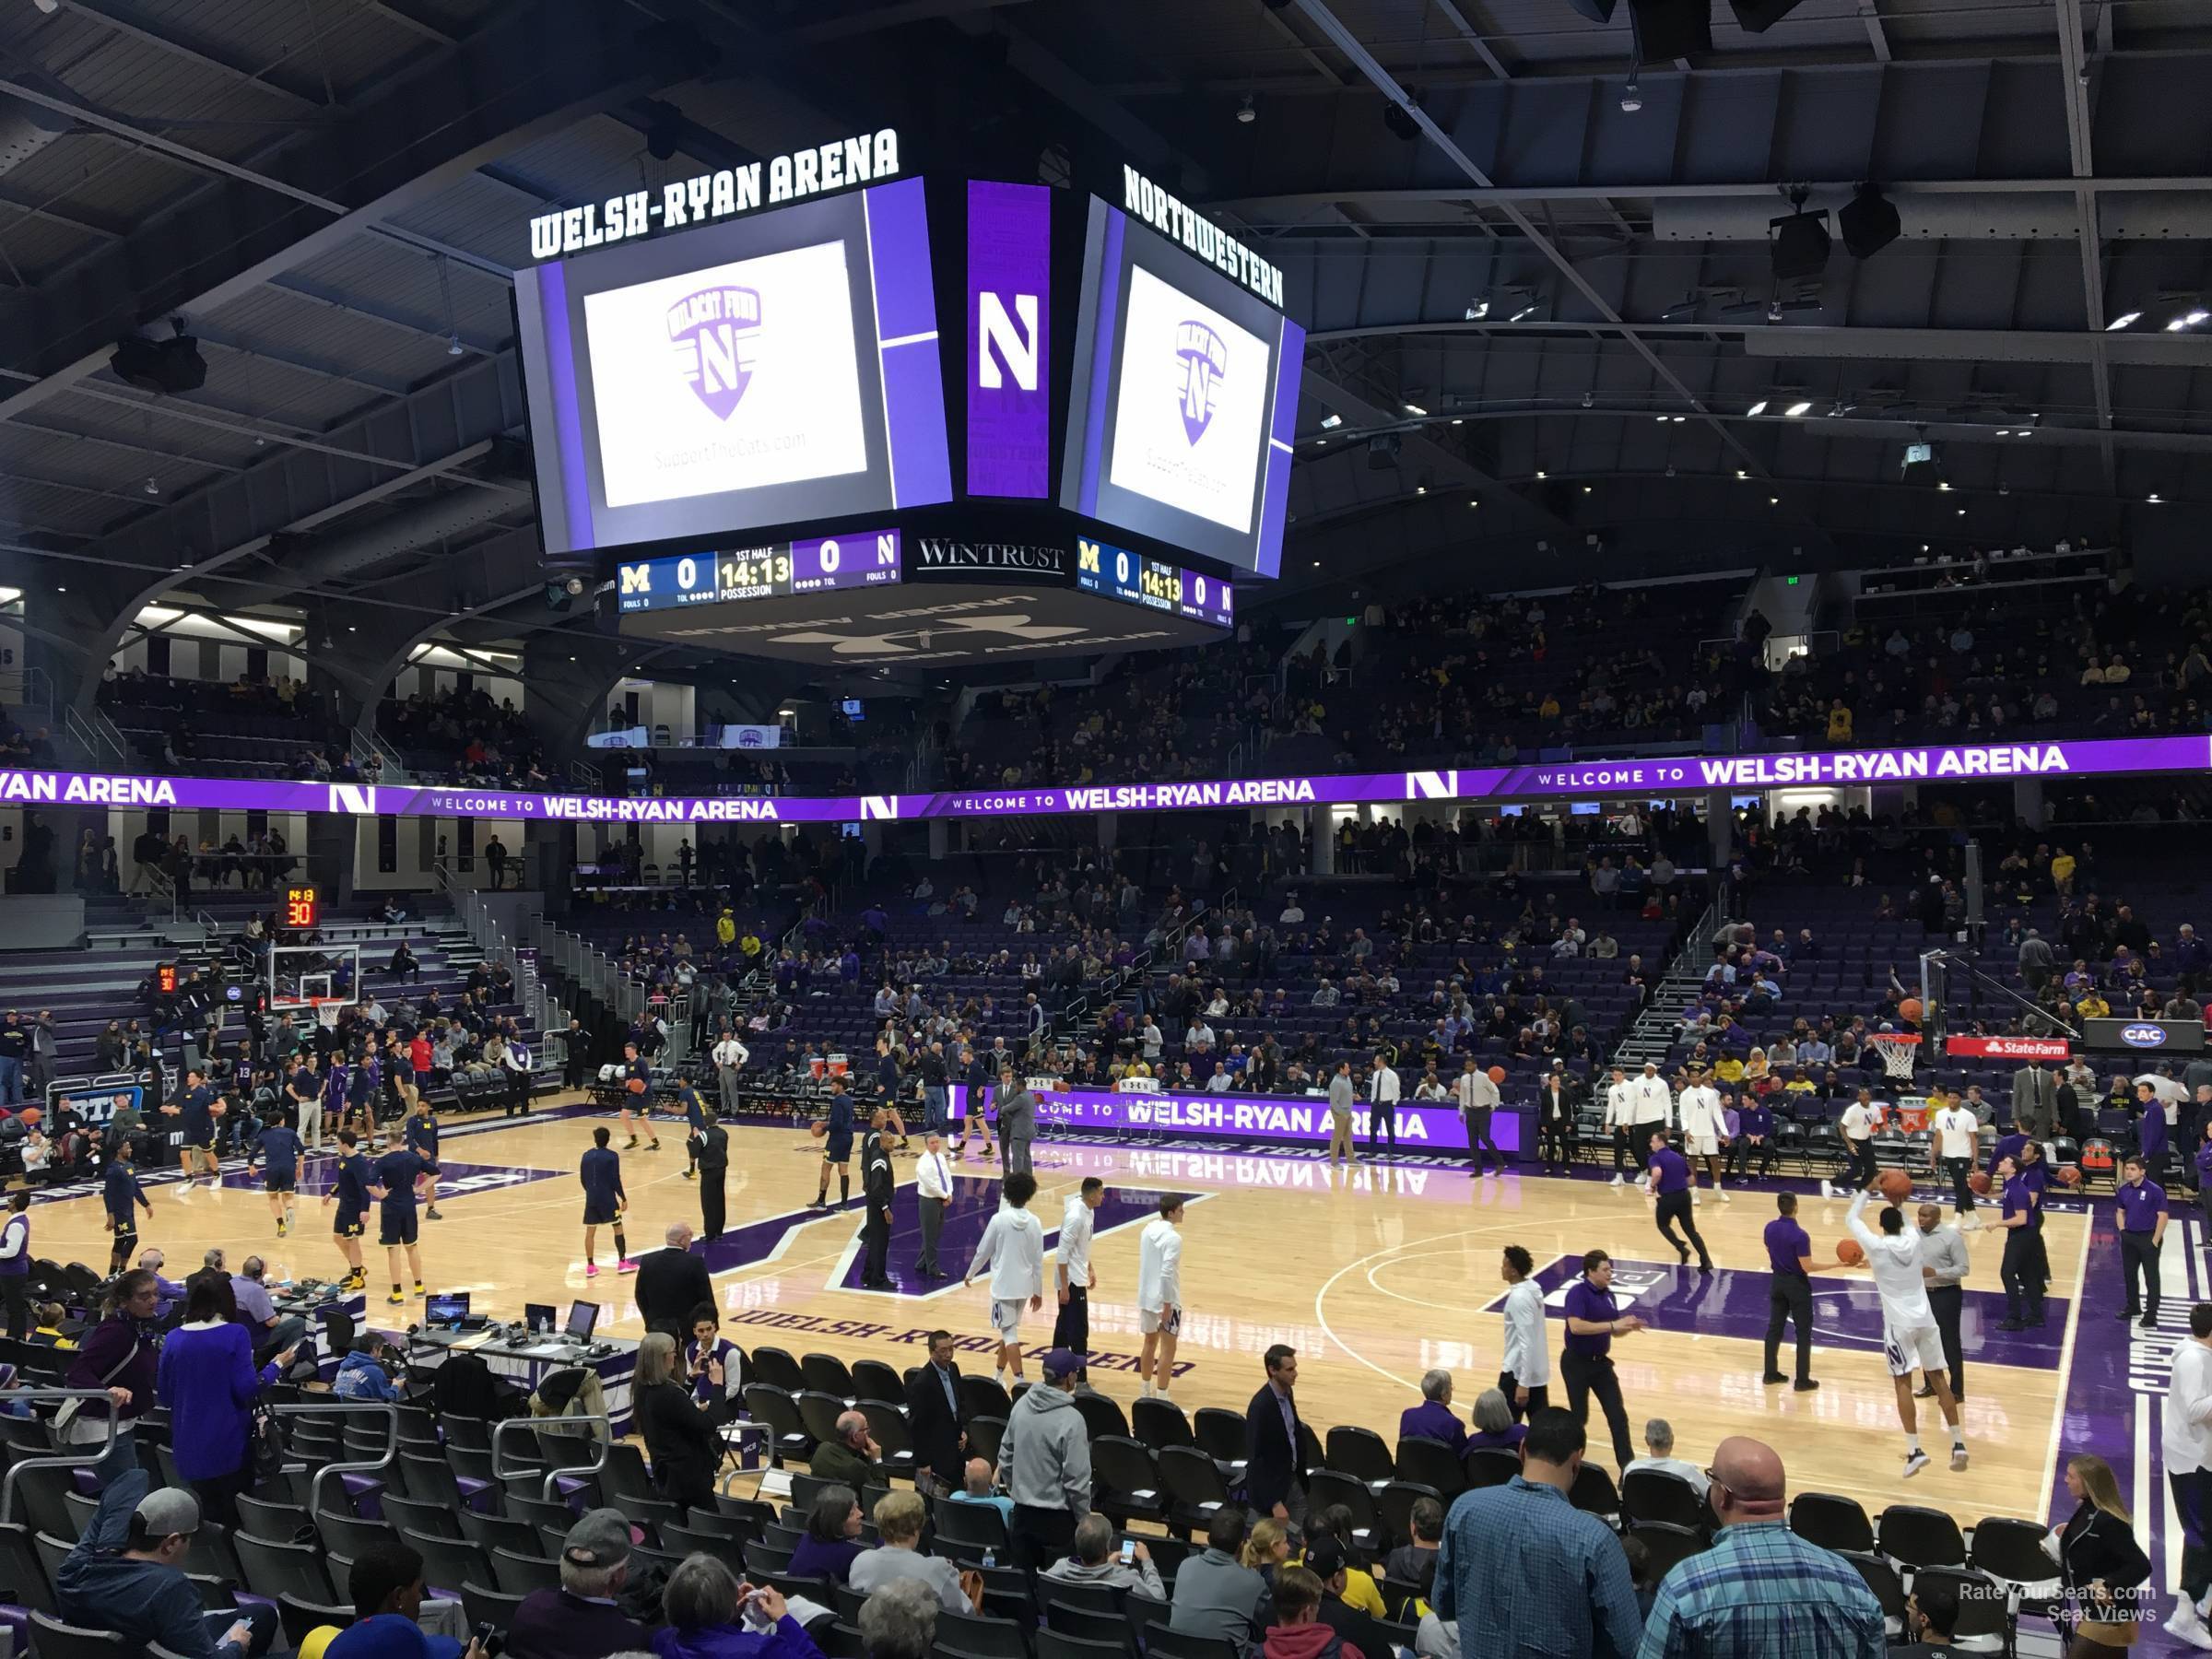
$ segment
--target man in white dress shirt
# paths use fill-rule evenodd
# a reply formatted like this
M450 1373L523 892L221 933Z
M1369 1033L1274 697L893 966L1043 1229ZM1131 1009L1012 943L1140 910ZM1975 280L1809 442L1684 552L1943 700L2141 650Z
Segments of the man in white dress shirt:
M1159 1214L1140 1235L1140 1258L1137 1293L1142 1346L1139 1369L1143 1396L1171 1400L1170 1390L1183 1308L1179 1272L1183 1240L1178 1229L1185 1209L1181 1195L1164 1193L1159 1199Z
M917 1189L922 1241L917 1271L924 1279L943 1276L938 1260L938 1245L945 1217L953 1190L948 1160L944 1153L944 1134L933 1127L925 1136L925 1151L917 1163Z
M1372 1157L1382 1138L1386 1133L1392 1152L1395 1153L1395 1120L1396 1109L1402 1098L1402 1084L1398 1074L1384 1053L1376 1053L1368 1088L1371 1118L1368 1143L1369 1155Z
M726 1034L712 1047L711 1057L717 1069L722 1115L727 1117L737 1112L742 1068L749 1062L749 1052L733 1032Z
M1091 1261L1095 1210L1103 1203L1106 1192L1104 1181L1095 1176L1083 1179L1078 1193L1066 1200L1056 1248L1055 1279L1058 1306L1053 1345L1086 1358L1088 1352L1088 1291L1094 1282Z
M1005 1386L1022 1377L1021 1312L1041 1311L1043 1304L1043 1226L1027 1207L1038 1188L1034 1174L1019 1170L1006 1177L1002 1186L1002 1206L990 1221L963 1280L971 1286L979 1273L989 1267L993 1321L1000 1347L994 1359L994 1373Z
M1548 1406L1549 1356L1547 1335L1544 1292L1532 1277L1533 1258L1526 1249L1516 1244L1504 1247L1501 1276L1510 1288L1503 1307L1505 1335L1499 1386L1517 1421Z
M1467 1134L1470 1156L1480 1177L1491 1173L1484 1159L1485 1150L1497 1164L1497 1173L1503 1174L1505 1165L1492 1135L1493 1114L1500 1100L1499 1089L1472 1054L1464 1061L1463 1072L1452 1086ZM1564 1147L1559 1160L1564 1163Z
M2212 1537L2206 1530L2212 1523L2212 1303L2197 1303L2190 1309L2190 1340L2180 1345L2172 1359L2170 1385L2162 1415L2163 1464L2185 1539L2181 1559L2178 1606L2164 1626L2167 1631L2198 1648L2212 1649L2212 1631L2206 1623L2207 1593L2212 1590Z

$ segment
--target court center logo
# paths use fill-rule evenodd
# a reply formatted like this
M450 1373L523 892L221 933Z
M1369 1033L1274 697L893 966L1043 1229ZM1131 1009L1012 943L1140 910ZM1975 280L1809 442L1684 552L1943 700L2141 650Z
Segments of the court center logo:
M726 421L741 401L752 377L762 322L760 296L755 289L718 285L694 293L670 306L667 315L668 332L678 371L698 398L719 419Z
M1218 400L1220 382L1227 371L1228 359L1227 344L1216 331L1201 322L1186 321L1178 325L1175 337L1177 356L1182 366L1181 412L1188 443L1194 446L1207 429Z

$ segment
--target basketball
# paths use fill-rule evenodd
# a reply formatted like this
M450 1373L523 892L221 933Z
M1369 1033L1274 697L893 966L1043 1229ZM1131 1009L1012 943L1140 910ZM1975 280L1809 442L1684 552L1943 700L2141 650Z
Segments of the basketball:
M42 1109L36 1106L25 1106L16 1114L27 1129L38 1126L42 1119Z
M826 1138L827 1131L827 1120L818 1120L808 1125L808 1132L811 1137L817 1139Z
M2083 1179L2082 1172L2077 1166L2061 1166L2055 1172L2060 1183L2069 1188L2078 1186Z
M645 1079L639 1077L630 1077L627 1083L627 1090L633 1095L641 1095L647 1091L647 1084Z
M1505 1068L1500 1065L1493 1065L1488 1068L1487 1075L1493 1085L1502 1085L1506 1079L1507 1074Z
M1900 1204L1912 1194L1912 1180L1909 1173L1900 1169L1884 1171L1879 1180L1879 1188L1884 1197L1893 1204Z
M1836 1244L1837 1261L1846 1265L1856 1265L1865 1262L1865 1251L1855 1239L1847 1238Z
M1899 1014L1902 1019L1914 1025L1918 1025L1922 1019L1923 1006L1921 1000L1915 997L1908 997L1899 1004Z
M1978 1195L1986 1195L1991 1192L1993 1185L1992 1177L1984 1171L1975 1171L1969 1175L1968 1180L1969 1190Z

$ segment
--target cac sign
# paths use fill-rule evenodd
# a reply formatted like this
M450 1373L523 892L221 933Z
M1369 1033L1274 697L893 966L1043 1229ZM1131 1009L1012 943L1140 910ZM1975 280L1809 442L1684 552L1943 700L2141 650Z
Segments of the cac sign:
M2205 1029L2201 1021L2186 1019L2101 1018L2084 1021L2084 1033L2088 1047L2141 1052L2202 1053L2205 1048Z

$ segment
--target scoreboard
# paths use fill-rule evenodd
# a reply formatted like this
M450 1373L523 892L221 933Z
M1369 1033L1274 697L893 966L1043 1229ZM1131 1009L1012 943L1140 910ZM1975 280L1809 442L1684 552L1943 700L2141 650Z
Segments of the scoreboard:
M618 570L617 600L619 613L660 611L739 600L772 598L897 583L902 579L899 531L859 531L764 546L682 555L621 564Z
M320 905L318 889L312 886L293 885L286 889L283 914L283 924L288 930L312 930L319 924Z
M1234 627L1232 583L1160 559L1085 537L1078 539L1077 585L1083 591L1224 629Z

